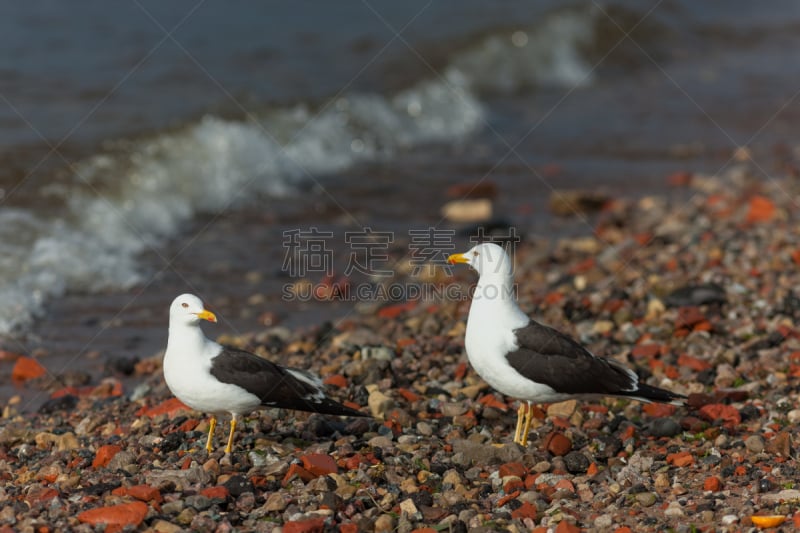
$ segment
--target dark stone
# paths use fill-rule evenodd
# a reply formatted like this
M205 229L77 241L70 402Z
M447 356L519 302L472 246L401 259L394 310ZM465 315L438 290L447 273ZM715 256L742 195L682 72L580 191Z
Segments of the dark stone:
M58 411L72 410L77 405L78 399L75 395L68 394L55 398L49 399L42 404L39 409L39 413L46 414L51 414Z
M121 374L128 377L134 373L136 364L139 362L139 358L135 356L131 357L118 356L114 356L107 361L106 368L111 374Z
M439 475L443 475L450 467L450 466L440 462L432 462L430 466L430 471L434 473Z
M99 483L85 487L83 491L85 495L100 496L110 492L118 487L122 484L119 482L109 482L107 483Z
M346 430L346 425L343 421L333 418L327 417L317 414L313 414L308 420L306 426L306 430L314 436L321 438L329 437L335 433L342 433Z
M715 283L707 283L705 284L688 285L677 289L665 297L664 302L667 306L675 307L696 306L707 304L722 304L726 303L727 299L725 291L721 286Z
M761 493L766 493L770 492L775 489L775 485L767 478L762 478L758 480L757 487L757 491Z
M747 404L739 410L742 422L755 419L760 418L760 414L759 410L755 405L751 404Z
M242 494L248 492L254 492L254 487L251 481L247 478L241 475L235 475L228 479L224 484L233 498L237 498Z
M506 503L506 507L508 507L512 512L522 506L522 502L521 502L517 499L511 499Z
M185 498L185 502L186 506L194 508L198 511L202 511L209 508L213 503L211 499L203 495L199 494L195 494Z
M170 452L179 449L181 445L186 441L185 436L183 433L175 431L166 435L160 444L159 448L163 452Z
M326 492L321 495L319 502L320 507L326 507L331 510L335 512L339 510L342 502L341 498L331 491L332 492Z
M467 533L468 531L467 525L461 520L457 520L452 522L449 529L449 533Z
M571 451L564 456L565 465L568 472L574 474L581 474L586 472L590 464L589 460L583 453L576 451Z
M631 487L628 492L631 494L637 494L641 493L648 492L648 488L643 484L639 483L632 486Z
M673 437L681 432L681 425L672 418L662 417L664 418L657 418L650 421L647 427L650 435L657 437Z
M595 438L599 442L598 451L598 455L602 458L608 459L616 456L618 452L622 449L622 443L620 439L612 435L600 435Z
M423 490L418 491L418 492L411 494L410 498L415 505L419 508L422 506L433 506L433 498L430 492Z
M696 380L701 383L708 386L712 386L716 377L716 369L712 367L701 371L696 375Z

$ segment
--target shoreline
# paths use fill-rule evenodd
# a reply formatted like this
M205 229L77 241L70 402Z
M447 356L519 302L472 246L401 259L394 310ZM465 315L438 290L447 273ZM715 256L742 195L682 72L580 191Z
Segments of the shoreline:
M491 390L470 368L462 351L467 302L383 306L369 313L355 313L336 324L315 323L304 327L268 327L242 335L222 335L224 341L251 349L280 363L314 371L325 378L335 398L355 402L377 419L346 421L288 411L264 410L242 423L231 458L221 456L222 429L216 435L217 452L202 452L207 420L199 414L177 408L163 382L158 354L140 360L132 370L142 384L130 391L113 381L80 384L47 404L49 412L7 417L0 432L0 502L0 526L23 530L45 525L86 532L97 508L99 520L116 520L122 505L137 528L155 531L212 530L270 531L282 525L285 530L312 531L335 525L342 531L409 531L424 526L440 526L454 531L550 528L619 531L661 531L690 522L735 530L752 526L754 514L777 514L800 525L800 516L788 502L800 497L794 486L798 466L792 454L800 415L795 379L800 375L800 300L792 291L800 285L800 233L796 201L800 188L791 178L761 181L739 165L718 177L690 176L685 184L690 199L679 205L663 196L613 200L599 215L594 235L562 238L543 245L524 240L517 250L516 278L523 310L582 341L596 354L620 359L635 367L648 383L691 395L687 409L606 399L555 404L541 408L527 450L511 443L516 402ZM675 293L680 288L709 284L722 286L725 303L703 303L698 292ZM462 270L453 278L464 287L475 282L475 274ZM231 329L205 330L208 336Z

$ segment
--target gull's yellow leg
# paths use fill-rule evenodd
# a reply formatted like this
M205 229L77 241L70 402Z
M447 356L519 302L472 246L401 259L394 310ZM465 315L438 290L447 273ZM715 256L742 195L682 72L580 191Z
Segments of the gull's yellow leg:
M229 437L227 445L225 449L225 453L227 454L231 453L234 434L235 429L237 422L237 415L233 414L230 425L230 430Z
M532 408L529 401L527 403L527 410L525 418L525 422L523 430L522 441L520 444L523 446L527 446L528 436L532 420L533 414Z
M525 404L521 402L517 414L518 415L517 420L515 434L513 442L515 443L519 443L520 439L523 422L523 418L525 411Z
M213 451L212 443L213 435L217 422L216 417L212 416L209 423L209 430L207 442L206 447L207 452L210 453Z

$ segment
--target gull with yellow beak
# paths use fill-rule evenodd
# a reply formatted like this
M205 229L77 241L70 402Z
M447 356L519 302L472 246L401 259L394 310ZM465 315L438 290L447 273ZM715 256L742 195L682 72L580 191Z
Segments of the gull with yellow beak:
M478 374L500 393L526 401L519 407L514 442L526 446L532 418L531 403L558 402L574 397L619 396L650 402L654 401L681 405L680 399L685 397L666 390L641 383L634 372L617 361L595 356L571 337L533 320L520 310L514 296L512 262L502 247L492 243L482 243L465 253L449 255L447 262L468 264L480 274L466 323L465 348L470 362Z
M213 452L212 441L218 414L227 412L232 415L230 431L225 453L231 453L235 428L239 417L260 408L276 407L341 416L368 416L363 413L345 406L327 397L320 378L303 370L283 367L249 352L221 345L206 338L199 325L201 320L216 322L216 315L205 308L200 298L191 294L181 294L172 303L170 309L169 336L163 364L164 377L169 388L176 397L191 408L211 414L206 451Z

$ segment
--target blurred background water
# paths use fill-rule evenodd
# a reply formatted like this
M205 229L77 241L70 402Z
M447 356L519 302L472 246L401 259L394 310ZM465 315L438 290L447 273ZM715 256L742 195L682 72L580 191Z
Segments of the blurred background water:
M744 1L694 2L688 0L573 2L550 1L358 2L133 1L109 3L96 0L76 3L50 1L0 4L0 336L3 348L23 354L42 349L53 373L71 365L98 366L96 356L149 356L165 344L167 308L174 296L186 290L202 294L227 322L214 332L251 330L259 326L258 309L297 323L308 309L288 306L281 299L284 230L316 226L342 234L365 227L402 233L409 228L446 227L439 212L449 185L486 179L497 186L496 210L500 217L529 234L591 230L583 219L553 220L547 216L547 199L554 189L599 188L612 195L667 194L665 177L674 171L717 172L731 164L736 147L747 146L758 171L767 179L780 159L793 159L800 87L796 52L800 46L800 3L783 0L764 5ZM336 317L343 309L323 301L312 309L314 316Z

